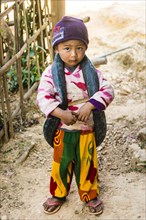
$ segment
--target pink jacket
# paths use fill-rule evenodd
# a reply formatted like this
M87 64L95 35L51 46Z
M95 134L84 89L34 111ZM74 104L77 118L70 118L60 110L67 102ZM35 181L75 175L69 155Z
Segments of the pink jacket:
M114 97L114 91L112 87L108 81L103 77L102 73L98 70L97 71L97 75L98 73L100 87L98 92L96 92L93 96L89 98L84 80L82 71L80 65L78 65L74 71L75 72L71 72L65 68L64 70L65 74L66 84L67 89L68 107L69 110L77 112L80 107L87 101L91 103L95 106L97 111L101 111L106 109L106 108L112 101ZM51 112L61 103L60 97L59 97L53 82L52 75L51 66L53 65L49 65L45 70L42 75L38 89L37 102L42 112L48 117ZM78 121L73 125L68 126L66 125L62 122L60 124L60 128L62 128L70 130L92 130L93 126L93 119L92 114L86 124L80 121Z

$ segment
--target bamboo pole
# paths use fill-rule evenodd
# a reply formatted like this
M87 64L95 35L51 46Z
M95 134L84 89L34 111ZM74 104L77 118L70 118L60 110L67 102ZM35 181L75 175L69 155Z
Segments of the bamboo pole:
M15 4L15 3L3 12L0 14L0 19L4 18L8 13L12 11Z
M24 117L25 111L24 107L23 98L23 91L22 76L21 61L19 58L16 62L17 73L18 79L19 91L20 99L21 115L23 119ZM20 40L19 32L20 34L20 26L18 14L19 6L18 8L18 3L16 2L14 9L14 18L15 26L14 24L15 28L15 49L17 53L20 49L20 43L19 38Z
M23 96L24 101L28 100L31 96L36 90L38 86L39 83L37 82L35 82L31 88L25 93L24 98ZM20 103L19 103L15 110L12 114L12 119L16 119L15 118L20 112ZM5 133L4 129L0 130L0 140L2 138ZM6 119L5 122L7 121Z
M5 72L9 70L12 64L20 58L27 47L27 43L25 43L18 53L14 55L14 57L10 60L3 66L1 67L0 72L0 76L4 74ZM42 24L42 27L37 31L36 32L33 36L28 39L28 40L29 45L31 43L37 38L40 33L40 31L45 29L46 28L48 24L46 22L43 26Z
M27 50L28 52L27 57L27 61L28 75L28 91L30 88L30 46L28 42L29 36L27 23L26 14L25 5L23 2L23 8L24 20L25 26L26 36Z
M90 17L88 16L83 18L83 22L86 23L90 21Z
M2 113L4 124L4 128L1 130L5 131L2 133L5 134L5 142L8 142L9 139L8 134L8 127L6 115L5 109L4 98L5 97L3 87L3 77L0 77L0 93L1 103Z
M5 142L8 142L9 139L8 134L8 127L6 121L7 121L6 118L5 106L4 101L4 96L5 98L4 93L3 78L3 76L0 76L0 100L2 113L4 124L3 132L5 135ZM2 38L0 34L0 49L1 53L0 60L0 68L3 64L3 53ZM0 12L1 10L1 1L0 3ZM1 24L1 19L0 22ZM1 129L0 132L1 134Z
M8 128L10 135L10 137L14 137L14 133L12 119L11 109L10 105L10 101L9 97L7 84L6 77L4 74L3 79L3 86L5 97L5 101L6 103L8 116L9 120L8 119L9 123L9 130Z
M41 28L42 24L41 8L40 0L38 0L37 3L37 7L39 22L39 28ZM41 47L44 48L43 36L43 32L41 29L40 36ZM45 63L44 58L44 52L45 51L41 50L42 58L42 64L44 67L44 61Z
M15 2L14 4L10 6L10 7L0 14L0 19L4 18L8 13L9 15L9 11L10 12L14 9L15 5ZM19 3L19 5L23 3L24 0L23 0L16 1Z
M1 34L0 36L0 50L1 54L0 59L0 69L2 67L3 63L3 52L2 39ZM1 24L1 20L0 22Z
M5 142L8 142L9 137L8 136L8 127L6 121L6 114L5 110L4 97L5 97L4 92L3 80L3 76L1 76L0 79L0 99L2 112L4 123L5 138ZM2 38L0 35L0 49L1 53L0 60L0 66L2 66L3 62L3 49L2 42Z
M35 56L37 67L38 75L40 76L41 75L40 72L40 68L38 60L38 56L36 48L36 43L34 40L34 50ZM35 26L36 28L35 23L35 0L33 0L33 35L35 32Z
M2 5L1 0L0 1L0 15L1 13L1 3Z
M48 1L46 0L45 1L45 6L44 4L45 10L45 22L49 21L48 22L48 25L45 30L46 32L47 44L50 55L50 63L54 62L53 61L53 49L51 45L52 38L51 33L52 30L51 25L51 17L49 11ZM48 36L48 32L50 35L51 36ZM49 31L48 29L49 26Z

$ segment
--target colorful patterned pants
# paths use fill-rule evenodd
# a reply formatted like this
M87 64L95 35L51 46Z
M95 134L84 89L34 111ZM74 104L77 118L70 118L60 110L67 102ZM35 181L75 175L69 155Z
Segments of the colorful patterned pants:
M61 130L57 130L54 140L54 160L52 166L51 178L50 183L50 192L53 196L61 198L65 197L69 194L70 186L72 181L73 173L75 174L77 187L78 187L78 191L81 201L89 202L92 199L96 198L97 194L99 194L97 173L98 169L97 156L95 140L94 132L88 131L72 131L70 132Z

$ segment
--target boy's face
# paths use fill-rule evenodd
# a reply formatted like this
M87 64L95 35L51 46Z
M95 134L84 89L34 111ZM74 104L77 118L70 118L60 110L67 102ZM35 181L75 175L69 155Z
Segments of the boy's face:
M87 49L85 44L82 41L78 40L69 40L58 44L56 47L55 52L58 53L59 53L60 57L65 64L65 65L69 67L73 67L77 65L77 64L81 62L84 57L86 49Z

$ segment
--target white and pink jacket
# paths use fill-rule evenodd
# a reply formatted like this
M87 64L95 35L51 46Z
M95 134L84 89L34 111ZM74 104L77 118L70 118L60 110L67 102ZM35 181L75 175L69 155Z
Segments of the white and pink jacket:
M113 88L109 82L103 77L102 73L98 70L97 71L98 76L99 80L99 91L95 93L92 97L89 98L84 80L82 71L80 65L78 65L75 70L71 72L65 68L64 71L65 75L67 92L68 104L69 104L68 108L69 110L77 112L78 110L87 100L95 106L97 111L101 111L106 109L106 108L112 101L114 97L114 92ZM42 112L47 116L48 118L51 113L61 102L61 100L57 92L53 82L51 69L52 65L51 65L46 68L41 77L40 82L38 89L37 102ZM66 125L62 122L60 124L60 128L70 130L92 130L94 124L92 115L91 115L86 124L80 121L78 121L73 125L68 126ZM72 102L76 104L71 105ZM77 101L78 99L78 102L74 102Z

